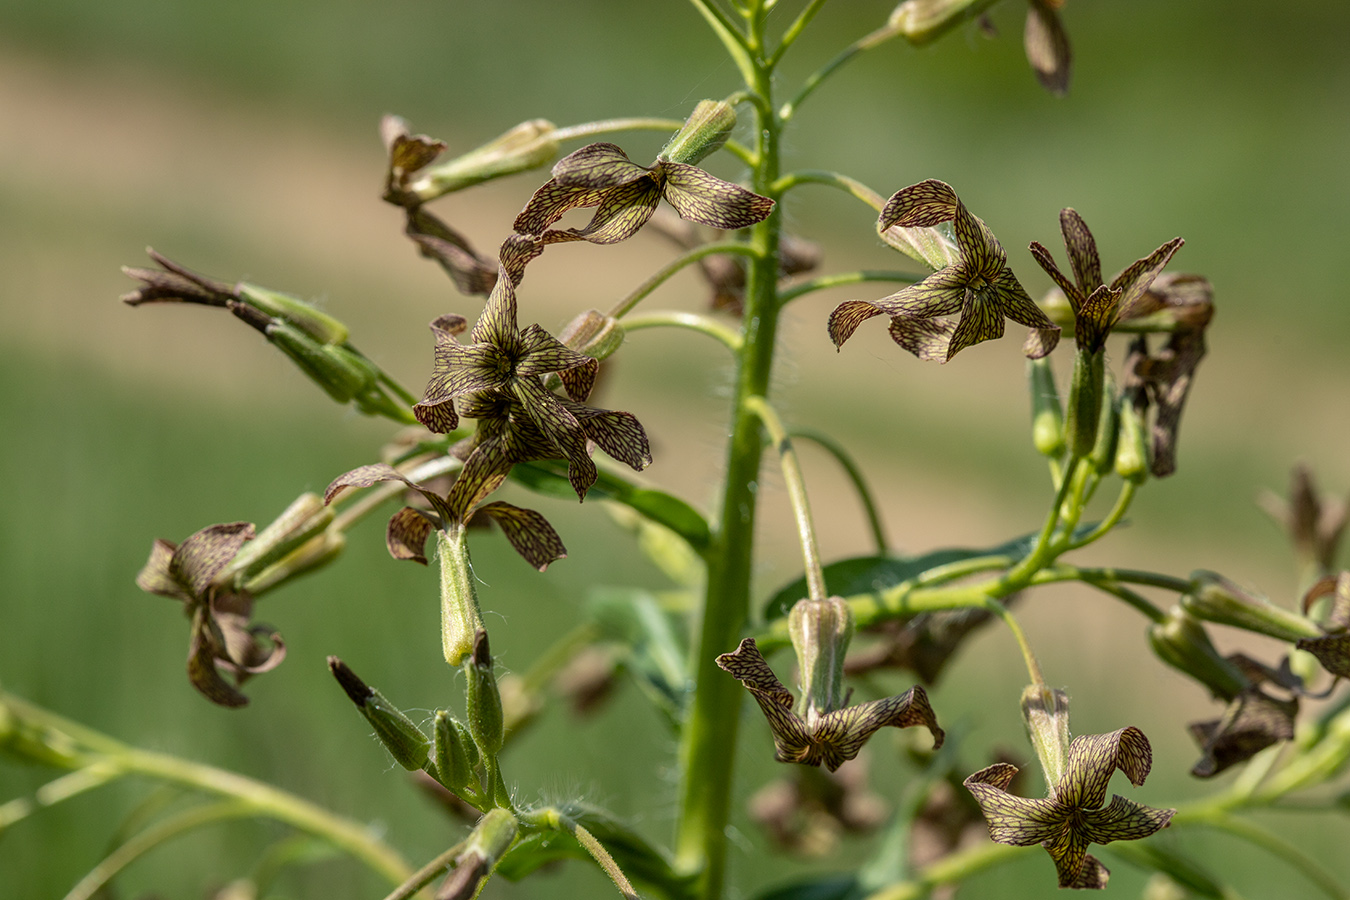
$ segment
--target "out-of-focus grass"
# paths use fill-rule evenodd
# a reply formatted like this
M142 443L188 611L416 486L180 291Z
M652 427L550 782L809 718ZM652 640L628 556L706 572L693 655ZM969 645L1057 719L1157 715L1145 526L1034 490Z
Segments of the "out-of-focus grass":
M131 581L155 536L179 540L211 521L267 520L295 495L373 457L387 430L333 408L254 335L207 310L121 308L119 263L138 264L146 242L220 278L243 277L321 299L352 326L359 344L416 389L430 367L429 318L478 309L405 244L395 212L375 200L382 162L373 124L393 110L462 151L527 117L566 123L624 114L682 115L696 99L730 91L735 74L687 4L558 3L207 3L12 0L0 9L0 301L0 457L8 474L0 544L0 682L120 738L258 774L359 818L378 819L414 862L433 856L460 833L417 798L330 683L321 659L336 652L399 703L428 710L451 702L459 687L437 660L433 574L386 558L375 521L359 527L338 566L262 603L261 614L286 634L292 654L280 670L249 684L254 706L238 714L209 708L182 678L186 624L167 601L139 593ZM947 179L998 233L1032 293L1048 286L1021 250L1032 238L1058 249L1056 211L1073 204L1094 228L1110 271L1179 233L1189 240L1174 267L1213 278L1220 308L1181 437L1181 472L1143 491L1128 529L1093 552L1099 560L1171 570L1216 567L1284 596L1285 550L1249 501L1258 486L1280 487L1295 456L1314 462L1331 488L1350 484L1343 245L1348 234L1345 9L1323 3L1187 5L1150 1L1068 5L1077 74L1067 101L1039 93L1020 53L1020 6L997 10L998 41L967 31L920 51L895 43L860 60L806 105L788 146L790 166L837 166L887 193L926 176ZM920 365L868 328L837 356L822 334L827 310L862 289L801 299L791 313L777 394L792 421L830 430L856 448L885 503L897 546L993 542L1039 523L1045 475L1025 436L1026 404L1015 340L971 349L948 367ZM1139 800L1164 804L1198 789L1182 774L1192 755L1179 723L1213 710L1144 655L1140 620L1083 592L1054 591L1026 602L1027 625L1052 679L1073 686L1076 732L1141 725L1158 747L1159 768ZM673 739L630 690L595 723L551 712L512 754L509 771L526 797L585 797L611 806L660 841L673 821ZM640 333L622 353L605 403L637 412L650 427L659 460L649 474L699 502L708 501L720 461L726 357L685 334ZM588 583L654 579L597 508L547 505L572 554L540 577L489 538L474 547L502 663L519 670L576 616ZM93 863L137 792L119 787L22 822L0 840L0 881L17 896L56 896ZM585 306L608 306L670 252L645 235L619 248L561 247L532 265L521 318L554 327ZM1005 634L991 631L969 650L937 697L938 709L989 739L1022 748L1014 703L1023 676ZM132 869L126 891L192 897L246 870L274 828L239 824L194 837ZM892 265L864 209L821 188L805 188L785 205L790 229L825 243L829 270ZM829 4L783 69L785 86L884 17L892 3ZM437 208L490 250L542 172L448 199ZM866 538L851 497L829 462L804 450L827 555L855 553ZM766 470L764 593L797 574L783 500ZM286 887L297 896L374 894L352 867L314 866ZM784 880L803 867L757 851L736 856L737 880L749 889ZM754 723L737 754L747 794L772 773L765 730ZM604 881L577 865L556 880L531 881L513 895L595 894ZM986 882L1040 897L1050 877L1041 857ZM898 798L907 770L884 742L872 766L888 800ZM697 308L703 288L682 277L648 302ZM0 766L0 801L51 775ZM1229 842L1176 834L1168 838L1238 858ZM1252 896L1274 895L1278 873L1249 872ZM1303 826L1312 851L1335 867L1327 834ZM1112 888L1127 894L1143 880L1118 864ZM622 140L639 157L656 146L646 137Z

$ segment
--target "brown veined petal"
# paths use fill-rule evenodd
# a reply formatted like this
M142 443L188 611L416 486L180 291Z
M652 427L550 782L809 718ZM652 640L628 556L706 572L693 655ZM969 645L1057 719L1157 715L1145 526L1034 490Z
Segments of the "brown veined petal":
M248 704L248 698L225 680L220 674L216 666L217 655L223 648L223 641L214 625L208 610L204 606L198 608L193 619L187 665L187 672L190 683L204 696L213 703L230 708L238 708Z
M1031 358L1039 358L1051 352L1057 344L1061 331L1029 296L1020 284L1012 270L1004 268L993 280L993 290L1004 315L1016 322L1035 330L1026 343L1024 353Z
M583 228L550 233L603 245L617 243L632 237L650 218L659 204L661 196L661 188L657 181L648 176L639 180L610 189L598 206L590 223Z
M611 457L639 471L651 464L652 458L649 441L644 429L636 417L629 412L603 410L587 407L580 407L573 410L587 438L595 443Z
M482 343L464 345L454 343L436 347L433 374L424 392L423 402L435 402L446 398L463 396L467 394L500 391L506 388L513 378L511 358L493 343Z
M518 234L510 234L503 242L499 250L499 260L500 268L511 280L517 288L523 279L525 268L528 263L543 253L545 244L532 235Z
M863 321L880 314L896 316L902 315L921 318L952 314L960 311L965 293L966 276L963 267L956 265L938 271L919 282L908 286L893 294L874 301L844 301L832 312L828 322L829 335L836 347L840 347L856 330Z
M1298 698L1285 701L1278 700L1255 688L1241 694L1230 703L1220 719L1189 724L1188 729L1203 751L1203 757L1192 767L1191 774L1200 778L1208 778L1249 759L1257 753L1278 742L1292 739L1294 732L1294 719L1298 711Z
M1053 800L1024 798L1008 793L1006 789L1018 772L1018 768L1008 763L997 763L968 776L963 783L976 799L988 824L991 839L997 842L1019 846L1033 846L1053 838L1063 830L1068 818L1068 811Z
M1298 648L1312 653L1319 661L1327 672L1335 676L1350 678L1350 633L1338 633L1318 638L1310 638L1300 639L1297 644Z
M956 324L947 319L932 319L901 315L892 317L888 330L893 341L899 346L924 361L935 361L942 363L947 360L951 339L956 329Z
M951 337L944 362L950 360L962 349L984 341L1002 338L1005 329L1003 309L995 295L989 292L968 290L960 318Z
M585 364L572 368L561 370L557 373L569 398L575 401L584 402L589 396L594 386L599 370L599 359L588 358Z
M1105 799L1111 775L1117 767L1137 786L1142 785L1151 767L1151 748L1145 735L1137 727L1127 727L1108 734L1079 736L1072 741L1066 766L1059 784L1054 787L1054 798L1062 804L1079 809L1093 809L1101 806Z
M149 558L136 577L136 584L144 591L189 602L195 598L189 593L189 586L181 583L172 576L170 569L172 557L178 545L163 539L155 539Z
M829 336L837 349L852 336L861 323L872 317L884 314L884 311L872 302L856 300L842 302L831 314L828 321Z
M665 175L664 197L683 218L717 229L734 230L748 227L768 218L776 202L742 187L722 180L694 166L671 162L662 162Z
M1124 291L1119 304L1118 318L1128 317L1135 306L1144 295L1177 250L1184 245L1184 240L1178 237L1158 247L1152 254L1133 263L1113 279L1110 287Z
M534 510L525 509L500 501L481 506L477 511L488 515L498 524L509 541L519 554L532 566L542 572L553 562L567 556L566 550L558 534L542 515Z
M1110 872L1097 858L1090 854L1085 854L1077 875L1070 882L1059 884L1063 888L1101 890L1107 886L1109 880Z
M197 598L203 597L217 574L237 555L244 543L254 537L254 526L246 521L208 526L190 536L173 552L169 566L170 577L185 588L190 595Z
M516 365L515 372L519 377L537 376L552 372L561 373L566 370L589 366L597 361L569 348L538 325L533 324L520 331L520 343L522 347L523 357Z
M510 277L500 278L489 296L482 313L475 324L470 336L473 342L493 344L505 352L509 352L518 349L517 303L514 289Z
M513 222L513 230L524 235L541 235L571 209L594 207L601 202L607 191L591 189L580 186L560 184L552 178L537 190Z
M1070 79L1072 56L1067 34L1054 7L1046 0L1030 0L1024 31L1024 47L1026 55L1042 86L1056 96L1063 96L1067 93Z
M811 742L820 748L821 760L830 771L835 771L842 763L855 757L869 738L879 729L886 726L901 728L922 725L928 728L934 739L934 750L943 744L944 732L938 725L925 691L916 685L904 694L853 706L827 713L810 731Z
M552 171L554 180L563 185L584 187L591 190L612 188L640 178L648 174L649 170L631 161L623 150L613 143L597 142L585 146L564 157L555 164Z
M1032 241L1029 245L1029 250L1042 269L1048 274L1068 299L1071 309L1076 313L1081 304L1082 295L1076 283L1070 280L1061 272L1048 249L1038 242Z
M1121 292L1102 285L1096 289L1085 299L1080 307L1075 313L1075 337L1077 344L1089 353L1095 353L1102 349L1114 323L1117 319Z
M436 400L423 400L413 406L413 414L421 424L431 431L440 434L447 434L454 431L458 426L458 418L454 406L453 397L446 396Z
M424 511L411 507L403 507L389 519L386 532L386 546L391 556L396 559L414 561L426 566L428 562L425 553L425 542L433 527L437 527L442 523L433 519Z
M1158 370L1154 375L1145 374L1150 396L1156 408L1152 431L1152 474L1156 477L1164 477L1173 473L1176 467L1176 442L1180 419L1193 379L1195 371L1206 352L1203 330L1176 331L1170 336L1158 359L1149 361L1150 366Z
M456 342L455 337L465 332L468 327L467 320L462 316L452 313L440 315L429 324L438 345L444 342Z
M359 467L337 477L327 488L324 495L324 503L329 505L339 493L348 488L365 488L381 482L398 481L419 492L443 518L450 518L446 500L434 492L412 481L392 467L382 462Z
M513 386L513 392L530 419L546 439L560 449L569 463L569 478L580 499L584 499L585 493L599 476L588 454L585 435L577 418L557 396L543 388L536 378L518 379Z
M1082 217L1073 208L1063 208L1060 214L1061 231L1071 267L1080 294L1086 296L1103 284L1100 260L1093 235Z
M879 216L877 228L881 231L895 225L906 227L931 227L950 220L955 216L958 199L955 191L945 183L932 178L900 190L887 200Z
M1110 804L1104 808L1085 811L1081 818L1081 834L1091 843L1104 844L1118 840L1136 840L1150 836L1168 825L1177 810L1155 808L1136 803L1118 795L1113 795Z
M464 237L436 217L419 207L413 207L408 210L405 234L416 244L421 255L438 263L452 279L461 293L482 295L490 292L497 278L497 266L477 253Z
M463 469L452 486L446 501L452 521L464 521L473 509L500 486L517 460L506 453L503 439L497 438L481 441L465 461Z
M1085 877L1088 840L1071 825L1067 824L1058 834L1043 844L1054 862L1057 870L1059 888L1064 888L1082 885L1090 889L1094 886L1092 873Z
M1006 254L1001 245L986 224L968 211L958 199L954 219L954 231L969 278L978 275L986 279L992 279L1006 269Z
M812 754L812 747L803 722L792 711L794 697L778 680L758 650L753 637L742 640L736 651L720 655L716 659L717 665L737 679L750 691L769 723L775 746L775 757L782 762L802 762Z

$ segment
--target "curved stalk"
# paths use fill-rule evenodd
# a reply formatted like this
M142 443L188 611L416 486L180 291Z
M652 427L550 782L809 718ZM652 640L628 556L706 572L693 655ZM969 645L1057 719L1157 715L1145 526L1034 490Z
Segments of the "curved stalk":
M443 852L419 869L386 896L383 900L407 900L440 875L445 873L463 850L468 840L460 842Z
M782 291L780 295L781 302L785 304L806 294L835 287L866 282L888 282L913 283L923 279L922 275L885 270L860 270L857 271L824 276L799 283Z
M1110 513L1087 535L1080 539L1070 542L1066 547L1066 551L1080 548L1096 541L1118 525L1126 513L1137 490L1137 483L1126 479L1122 485L1120 493Z
M689 251L672 261L652 275L628 295L616 303L609 313L612 317L621 318L629 312L643 299L680 270L706 256L726 253L743 255L753 258L758 252L748 243L730 241L706 244Z
M1252 822L1229 815L1205 815L1201 817L1188 816L1183 808L1172 820L1171 825L1201 825L1223 831L1268 851L1298 871L1328 897L1338 900L1350 900L1350 894L1327 869L1292 843Z
M778 46L765 63L766 68L772 72L777 67L783 56L822 7L827 0L811 0L786 30Z
M861 53L877 46L899 35L899 30L889 25L886 25L855 41L822 67L807 78L795 96L782 106L778 116L784 122L790 121L802 103L822 84L840 68Z
M730 328L708 317L693 313L678 311L662 311L624 320L624 328L626 332L657 327L676 327L691 330L714 338L734 353L738 353L741 348L741 336Z
M48 807L111 782L125 773L122 768L110 762L102 761L93 763L59 777L39 787L31 797L20 797L0 805L0 833L39 809Z
M753 396L746 399L746 407L758 416L777 450L802 549L804 570L808 588L808 598L814 601L824 601L827 596L818 547L801 469L790 437L774 409L763 397Z
M1041 685L1045 684L1038 662L1021 627L1016 618L1005 605L993 599L988 599L984 605L987 610L1003 619L1015 638L1023 657L1030 678L1033 685Z
M810 429L794 429L789 432L790 436L812 441L834 457L851 481L863 506L871 533L879 554L885 555L888 551L888 545L878 509L869 487L860 468L843 446L822 432Z
M776 196L781 196L796 187L806 184L822 184L842 190L858 199L879 213L885 205L885 198L868 186L857 180L834 172L822 170L804 170L787 174L772 184Z

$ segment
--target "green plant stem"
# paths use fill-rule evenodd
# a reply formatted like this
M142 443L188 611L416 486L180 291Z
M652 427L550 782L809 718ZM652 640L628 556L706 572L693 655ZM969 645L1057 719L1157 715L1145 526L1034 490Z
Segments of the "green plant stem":
M791 120L802 103L822 84L840 68L864 51L871 49L897 36L899 31L887 25L868 34L854 42L806 79L796 95L783 105L779 113L779 118L785 123Z
M765 63L767 69L773 71L777 67L783 56L826 2L826 0L811 0L785 31L778 46Z
M984 605L988 611L1000 617L1010 629L1019 647L1032 684L1037 686L1045 684L1038 662L1022 628L1014 615L1005 605L994 599L988 599Z
M125 774L124 770L110 761L93 763L59 777L39 787L31 797L20 797L0 805L0 832L36 811L56 804L106 784Z
M643 299L676 273L687 266L709 255L724 254L740 254L754 258L758 252L751 244L735 241L704 244L691 250L673 260L646 280L628 295L616 303L608 314L615 318L621 318L629 312Z
M559 816L561 824L593 858L597 864L609 877L621 894L628 900L640 900L638 894L617 863L600 842L586 829L578 823L564 816Z
M691 0L692 4L708 23L731 56L747 86L752 88L757 80L757 69L752 56L746 36L722 11L712 0Z
M141 856L163 843L197 828L220 821L254 816L255 811L248 802L237 800L225 800L201 805L169 817L133 836L100 862L68 892L63 900L90 900L121 871Z
M776 196L782 196L794 188L806 184L822 184L842 190L858 199L880 214L886 199L871 188L857 180L831 171L819 170L803 170L790 173L780 178L772 186Z
M1324 866L1290 842L1254 823L1238 817L1224 814L1206 814L1199 816L1190 816L1185 809L1178 811L1171 823L1174 827L1180 825L1201 825L1223 831L1268 851L1298 871L1323 893L1334 900L1350 900L1350 894Z
M708 567L704 603L692 661L695 689L686 717L679 754L680 771L679 806L675 844L677 864L686 871L699 873L699 896L704 900L720 899L725 875L728 824L743 688L716 665L715 657L736 647L748 616L757 487L763 444L760 421L746 405L749 397L768 395L780 306L777 294L781 216L781 203L768 218L752 227L748 244L754 251L748 260L742 344L738 362L719 521L707 553ZM779 165L779 123L772 114L771 75L766 69L742 66L747 88L756 98L756 147L752 189L775 200ZM710 18L708 0L692 0Z
M741 345L741 335L725 325L709 317L684 311L658 311L623 320L625 332L657 327L677 327L701 333L717 340L734 353L739 352Z
M814 601L824 601L827 597L820 556L803 477L798 459L789 434L774 409L763 397L753 396L746 399L746 406L759 417L779 455L781 468L795 520L803 556L804 571L808 587L808 597Z
M885 270L861 270L818 277L795 285L782 291L779 298L784 304L810 293L835 287L866 282L887 282L914 283L921 279L922 275Z
M350 497L360 496L359 500L353 502L338 514L329 526L330 530L341 532L373 511L389 499L399 495L408 488L400 482L387 482L378 485L362 496L350 489L334 501L337 505ZM414 482L426 481L462 467L462 461L448 456L439 456L407 472L407 477Z
M385 896L384 900L407 900L440 875L446 872L463 850L467 839L451 847L434 858L411 875L401 884Z
M863 506L871 533L879 554L885 555L888 551L888 546L878 508L863 474L860 468L843 446L824 433L813 429L798 429L789 431L790 436L811 441L826 450L843 469L853 484Z
M1099 523L1089 534L1080 539L1071 542L1067 545L1066 550L1072 550L1093 543L1117 526L1122 520L1127 512L1137 490L1137 483L1125 479L1122 484L1120 492L1114 505L1108 516Z

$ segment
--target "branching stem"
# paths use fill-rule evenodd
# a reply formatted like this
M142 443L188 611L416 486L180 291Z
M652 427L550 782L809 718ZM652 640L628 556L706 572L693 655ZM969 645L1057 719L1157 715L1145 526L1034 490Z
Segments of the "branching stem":
M802 552L809 599L823 602L827 597L820 557L803 476L791 438L775 410L763 397L753 396L746 399L746 407L759 417L779 455L782 472L792 508Z
M740 352L741 344L741 335L719 322L706 316L682 311L659 311L623 320L625 331L630 332L647 328L662 327L675 327L690 330L712 337L734 353Z
M612 317L621 318L629 312L643 299L680 270L705 257L718 254L739 254L754 258L760 252L749 244L735 241L722 242L705 244L689 251L672 261L651 276L628 295L616 303L609 313Z

